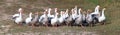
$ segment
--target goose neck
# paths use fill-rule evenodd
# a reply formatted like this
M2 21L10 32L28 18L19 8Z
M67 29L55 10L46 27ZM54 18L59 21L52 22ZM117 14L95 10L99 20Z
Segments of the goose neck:
M31 14L30 12L29 17L32 17L32 13Z
M22 13L21 11L19 17L22 17Z
M63 15L61 12L60 16L62 17Z
M104 16L104 10L102 10L102 16Z
M81 10L78 11L79 15L81 15Z
M99 7L96 7L95 10L95 12L99 12Z

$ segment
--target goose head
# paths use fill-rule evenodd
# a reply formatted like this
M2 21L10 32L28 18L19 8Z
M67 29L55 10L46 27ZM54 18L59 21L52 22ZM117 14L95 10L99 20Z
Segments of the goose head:
M104 16L104 10L106 10L104 7L102 10L102 16Z
M63 12L62 10L62 14L65 14L64 10Z
M20 8L19 7L18 12L23 12L23 10L24 9Z
M81 9L80 7L78 11L79 11L80 13Z
M50 11L53 9L49 8L49 12Z
M57 8L55 8L55 14L57 12Z
M46 12L49 10L45 9Z
M81 14L81 9L80 7L78 11L79 15Z
M99 4L98 6L97 4L96 8L100 8Z
M29 13L32 14L32 12Z
M77 4L74 9L76 10L77 8Z
M29 17L31 17L32 13L33 12L30 12Z
M66 13L68 13L68 11L70 10L66 9Z
M48 10L49 15L52 9L50 7Z
M74 9L71 10L72 14L76 13L74 11Z
M102 11L103 14L105 9L106 11L106 8L103 8Z
M103 8L103 10L106 10L106 8Z

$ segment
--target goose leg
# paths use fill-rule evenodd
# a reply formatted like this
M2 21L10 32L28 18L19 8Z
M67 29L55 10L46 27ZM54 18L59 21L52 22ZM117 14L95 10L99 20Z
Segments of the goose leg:
M29 23L28 26L31 26L31 23Z
M103 23L104 26L106 21L106 20L104 20Z
M32 23L32 27L34 28L34 23Z
M53 29L54 27L54 25L52 24Z
M81 22L80 24L77 25L80 25L83 29L83 26Z
M21 22L17 24L21 26L23 24Z
M45 23L45 26L48 27L48 25L49 24Z
M55 24L55 27L57 27L57 24Z
M89 23L90 27L92 27L92 23Z
M103 22L103 25L105 25L105 22Z
M69 23L65 23L67 24L68 27L69 25Z
M105 22L101 22L101 25L105 25Z

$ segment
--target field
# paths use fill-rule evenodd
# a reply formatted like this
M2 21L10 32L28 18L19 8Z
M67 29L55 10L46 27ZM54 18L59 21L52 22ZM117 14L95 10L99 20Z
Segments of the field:
M119 35L120 33L120 23L119 25L120 21L120 11L119 13L120 9L120 0L0 0L0 35L20 35L18 34L23 35L31 35L29 34L36 35ZM76 26L70 27L72 26L62 26L54 28L52 27L44 27L42 26L38 27L34 27L34 28L30 26L19 26L15 24L14 23L11 19L12 15L16 13L17 13L18 8L20 8L20 7L24 9L25 10L24 15L28 15L29 12L37 12L35 11L43 12L44 7L45 8L50 8L48 7L53 8L58 8L60 10L64 10L68 8L69 9L74 8L75 5L79 6L78 7L83 9L84 10L90 9L94 11L94 7L95 9L96 5L100 5L100 7L101 5L100 10L103 8L106 8L105 13L106 19L107 17L106 21L107 20L105 25L99 25L92 27L87 27L83 28Z

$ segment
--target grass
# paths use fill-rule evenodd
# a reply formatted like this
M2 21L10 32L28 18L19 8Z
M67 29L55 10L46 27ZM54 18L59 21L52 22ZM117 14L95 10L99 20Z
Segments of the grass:
M4 14L11 15L15 13L16 13L17 9L21 7L25 9L25 13L27 14L29 12L37 12L35 11L43 12L43 8L45 7L48 8L46 7L56 8L56 7L60 9L60 10L64 9L68 9L66 8L70 9L74 7L76 4L80 9L80 7L84 10L90 9L94 11L95 6L99 4L101 6L100 10L101 9L105 7L106 8L105 13L105 14L107 18L107 20L106 25L98 25L94 27L85 27L85 29L83 29L80 27L75 26L71 27L69 26L65 26L57 27L57 29L51 27L45 28L47 27L35 27L34 29L29 26L18 26L15 24L10 20L2 20L0 21L0 25L11 25L13 26L9 28L11 29L7 32L5 33L17 33L30 31L33 32L37 32L42 34L46 33L44 34L50 33L54 34L54 35L62 33L60 32L66 33L64 32L69 33L69 31L73 33L76 32L86 31L89 32L96 32L96 34L101 35L119 35L120 31L120 26L119 22L120 24L120 18L119 20L120 16L119 17L120 13L120 1L118 0L28 0L30 1L26 0L18 0L14 1L6 2L6 0L0 0L0 9L2 13L0 13L0 14ZM4 15L0 15L2 17L4 17ZM76 34L78 34L77 32Z

